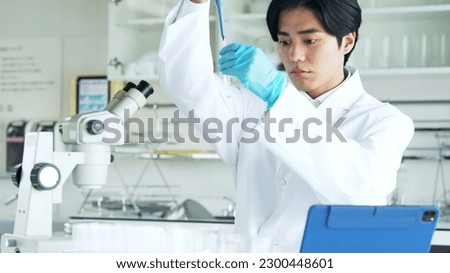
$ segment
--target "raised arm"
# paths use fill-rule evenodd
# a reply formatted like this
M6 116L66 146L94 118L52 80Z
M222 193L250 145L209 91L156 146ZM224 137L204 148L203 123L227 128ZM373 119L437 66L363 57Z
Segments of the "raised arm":
M222 140L212 145L228 165L234 166L236 162L241 129L239 123L230 121L241 120L244 115L252 115L261 116L265 109L264 104L248 91L232 86L225 85L221 77L214 73L214 66L210 42L210 23L209 16L210 0L184 0L179 3L169 14L166 20L161 40L159 53L160 65L160 78L161 88L182 111L186 114L192 110L195 116L201 120L196 124L198 129L205 135L204 125L206 121L220 122L222 128L213 134L210 130L207 137L211 139Z

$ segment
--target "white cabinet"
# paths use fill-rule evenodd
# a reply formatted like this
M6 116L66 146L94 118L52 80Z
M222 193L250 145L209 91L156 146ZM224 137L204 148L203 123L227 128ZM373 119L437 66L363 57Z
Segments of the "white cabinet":
M164 22L164 18L169 10L170 4L175 5L176 1L142 0L118 0L109 2L108 58L108 78L111 80L158 80L157 61L157 52Z
M159 80L157 64L157 55L165 18L170 10L175 7L179 0L114 0L109 2L108 61L108 68L107 72L109 80L148 80L155 83ZM214 32L214 17L211 17L211 27Z
M108 79L113 80L137 80L146 79L154 82L158 81L157 60L157 54L165 18L170 10L180 1L177 0L114 0L109 3L108 63ZM276 59L276 55L271 41L265 26L265 11L270 1L254 0L224 0L225 28L228 42L238 41L257 44L266 49L268 53ZM211 43L213 52L217 52L220 45L220 36L216 19L216 9L214 0L212 0L210 13Z
M450 30L448 26L450 22L450 4L433 4L429 0L427 5L411 5L410 1L404 1L405 6L391 7L382 6L363 9L363 22L359 44L353 56L353 62L366 73L372 73L381 74L385 73L394 74L422 73L431 74L448 73L450 65ZM361 3L369 1L373 4L381 1L366 0ZM398 4L399 0L394 2Z
M366 86L370 92L380 99L392 101L427 101L450 100L450 28L450 0L435 0L431 1L419 0L390 1L380 0L364 0L359 2L363 8L363 22L360 32L360 40L349 62L359 68Z

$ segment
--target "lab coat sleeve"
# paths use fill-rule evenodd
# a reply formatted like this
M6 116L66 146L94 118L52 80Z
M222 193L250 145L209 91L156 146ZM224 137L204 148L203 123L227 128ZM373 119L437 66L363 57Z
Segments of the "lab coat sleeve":
M196 4L186 0L172 10L166 20L161 40L159 52L160 83L163 90L176 105L186 114L192 110L195 117L201 120L194 125L202 132L204 137L215 149L227 165L236 166L240 133L240 127L237 121L241 120L244 113L243 101L245 96L249 97L247 89L244 96L237 87L225 85L221 77L214 73L214 65L210 43L209 12L210 1L200 4ZM262 102L258 104L253 97L246 105L252 105L251 101L255 101L256 109L262 108L261 115L264 111ZM205 127L211 128L215 127L216 130L206 130Z
M302 96L291 84L284 92L269 113L273 123L263 123L257 126L262 131L267 130L275 141L266 141L269 150L300 177L310 185L322 203L343 204L354 204L381 205L386 204L388 195L393 191L396 185L396 175L401 162L402 156L413 135L414 127L411 119L396 109L381 118L375 117L376 122L361 138L352 139L345 136L344 142L335 135L327 136L326 118ZM358 127L353 130L364 130ZM308 134L304 135L306 128Z

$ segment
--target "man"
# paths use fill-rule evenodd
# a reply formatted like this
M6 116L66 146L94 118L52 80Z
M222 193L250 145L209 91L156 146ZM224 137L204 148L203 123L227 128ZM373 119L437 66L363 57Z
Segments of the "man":
M278 51L289 78L272 66L262 51L252 46L235 43L221 49L220 70L223 74L235 76L243 85L228 86L220 75L215 74L209 41L209 0L186 0L180 2L167 19L160 46L161 86L174 102L187 114L191 109L202 122L210 118L222 121L224 130L202 130L211 139L211 132L223 141L212 144L225 163L231 167L236 180L236 231L255 240L266 238L272 239L274 252L298 252L309 207L314 204L387 205L388 196L396 187L396 174L401 162L402 155L412 137L414 129L411 119L389 104L382 103L365 92L357 70L345 65L358 39L358 30L361 23L361 10L356 0L272 0L267 13L267 23L273 40L278 43Z

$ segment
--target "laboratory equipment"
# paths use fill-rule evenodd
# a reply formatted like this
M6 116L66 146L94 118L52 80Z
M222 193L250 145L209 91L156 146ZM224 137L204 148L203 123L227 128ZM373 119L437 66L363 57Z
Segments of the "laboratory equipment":
M443 133L436 133L435 137L437 141L438 151L438 160L435 178L433 196L433 204L436 204L441 210L443 215L448 216L450 213L450 209L449 190L447 189L447 185L445 175L445 166L444 161L449 158L450 148L450 135Z
M218 18L219 22L219 26L221 38L220 42L219 49L221 49L226 46L225 31L224 23L223 4L223 0L215 0L215 2L217 10ZM226 86L229 86L230 85L230 81L229 76L223 75L224 82Z
M226 40L225 39L224 25L223 10L223 0L215 0L219 20L219 24L222 41Z
M42 121L40 121L35 123L33 126L32 132L33 131L39 132L43 131L50 132L54 131L54 129L56 125L56 121L46 120Z
M196 201L191 199L187 199L169 211L163 214L163 217L167 219L175 219L179 220L183 219L188 220L213 220L214 217L206 208Z
M16 165L11 176L14 184L19 187L19 193L13 234L6 234L1 237L1 252L47 252L60 251L67 247L68 239L63 240L58 244L53 236L52 224L53 204L62 202L62 190L64 184L72 174L73 183L79 187L92 189L102 187L106 182L108 167L112 161L111 146L125 144L124 122L129 118L146 103L147 98L153 93L153 86L142 80L137 86L132 83L128 83L123 90L119 90L104 110L78 114L67 118L55 127L54 132L31 132L26 134L22 164Z
M11 171L15 165L22 161L22 156L24 148L24 140L26 132L29 131L30 123L24 120L17 120L15 121L11 121L8 125L6 129L6 170Z

